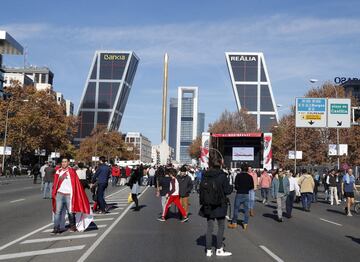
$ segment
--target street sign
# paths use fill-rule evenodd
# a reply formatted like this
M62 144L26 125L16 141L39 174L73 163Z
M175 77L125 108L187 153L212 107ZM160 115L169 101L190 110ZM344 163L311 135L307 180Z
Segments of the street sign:
M295 151L289 151L288 154L288 158L291 159L295 159ZM296 151L296 159L302 159L302 153L304 152L300 151Z
M5 150L5 155L10 156L12 152L12 147L6 147ZM0 148L0 155L4 155L4 148L2 145Z
M38 156L46 156L46 150L44 149L38 150L40 149L36 149L35 151L35 155Z
M93 156L92 157L92 161L95 162L99 161L99 157Z
M329 128L350 128L351 124L351 99L337 99L329 98L328 101L328 115L327 113L328 119L327 124Z
M319 128L326 127L327 105L327 99L323 98L296 98L296 127Z
M60 153L58 152L51 152L51 158L60 158Z

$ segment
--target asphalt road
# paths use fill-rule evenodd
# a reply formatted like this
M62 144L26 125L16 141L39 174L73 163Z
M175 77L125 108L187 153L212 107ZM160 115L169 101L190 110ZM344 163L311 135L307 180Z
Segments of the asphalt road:
M233 257L207 259L204 252L206 221L197 215L199 208L197 194L191 195L190 220L186 223L180 223L176 214L171 214L170 218L164 223L157 221L161 208L160 201L155 195L154 188L144 188L140 198L141 210L137 213L127 202L128 188L109 188L107 194L107 202L117 204L110 214L94 217L98 228L93 227L87 232L65 233L55 237L50 236L51 224L50 201L41 198L39 185L33 185L31 180L26 179L0 185L0 207L2 211L0 218L0 261L125 261L129 262L136 261L156 262L169 261L215 261L219 260L234 261L342 261L357 261L360 256L360 214L348 218L342 213L343 206L334 206L321 202L314 204L310 213L302 212L298 203L293 212L293 218L287 219L282 223L276 222L275 203L265 206L257 201L255 211L255 217L250 218L249 227L245 232L241 227L234 230L225 229L225 248L233 253Z

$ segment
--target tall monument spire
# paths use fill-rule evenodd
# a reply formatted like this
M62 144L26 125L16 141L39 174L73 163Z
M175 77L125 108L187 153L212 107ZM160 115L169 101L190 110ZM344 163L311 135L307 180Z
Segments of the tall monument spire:
M168 85L168 55L169 54L165 53L164 60L164 72L163 87L163 91L162 110L162 123L161 138L161 142L164 141L166 141L166 129L167 111L167 103Z

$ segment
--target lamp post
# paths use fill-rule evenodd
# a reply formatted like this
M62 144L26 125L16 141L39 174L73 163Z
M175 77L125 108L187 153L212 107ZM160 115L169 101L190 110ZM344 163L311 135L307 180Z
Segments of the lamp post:
M211 147L207 148L210 150L213 150L219 154L222 160L222 164L224 164L224 160L223 156L219 150Z

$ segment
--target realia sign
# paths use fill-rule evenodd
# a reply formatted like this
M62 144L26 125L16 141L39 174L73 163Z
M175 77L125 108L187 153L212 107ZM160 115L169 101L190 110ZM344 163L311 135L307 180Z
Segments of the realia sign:
M360 80L360 78L348 77L335 77L334 79L334 83L337 84L342 84L346 82L346 81L353 80Z

